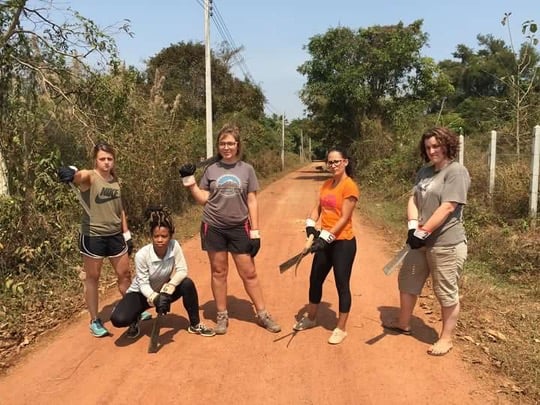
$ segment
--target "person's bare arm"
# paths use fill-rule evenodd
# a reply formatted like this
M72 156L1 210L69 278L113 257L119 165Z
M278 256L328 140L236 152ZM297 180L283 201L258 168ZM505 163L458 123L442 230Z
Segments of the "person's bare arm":
M259 220L258 215L258 204L256 192L249 192L247 195L247 202L249 213L250 226L252 230L258 230L259 228L259 223L258 225Z
M418 210L415 199L413 195L412 194L409 198L407 206L407 217L408 221L418 220L418 214L419 216Z
M197 203L201 205L205 205L207 202L210 195L210 193L208 190L204 190L200 188L197 184L194 184L187 187L190 191L193 197Z
M80 191L85 191L89 189L91 185L91 181L92 177L91 176L92 170L82 169L84 170L80 170L76 171L73 177L73 184L74 184L79 187Z
M454 212L458 205L458 203L454 202L443 202L434 212L428 220L424 223L422 227L430 232L432 232L441 226L452 213Z

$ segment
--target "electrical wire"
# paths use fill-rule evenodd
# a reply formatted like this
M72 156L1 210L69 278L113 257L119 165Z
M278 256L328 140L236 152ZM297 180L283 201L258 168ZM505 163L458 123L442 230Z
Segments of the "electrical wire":
M222 39L227 51L228 51L232 54L235 61L235 64L240 70L246 79L254 85L256 82L248 67L246 62L235 42L218 8L215 0L210 0L211 6L210 16L218 32ZM277 110L265 97L265 108L271 113L275 115L280 115ZM205 0L195 0L204 10L205 8Z

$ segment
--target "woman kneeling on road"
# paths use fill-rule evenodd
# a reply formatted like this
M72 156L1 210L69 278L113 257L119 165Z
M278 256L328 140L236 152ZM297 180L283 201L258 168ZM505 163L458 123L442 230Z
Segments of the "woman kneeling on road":
M152 243L145 246L138 251L135 257L136 275L126 294L114 309L111 315L111 322L116 327L125 327L129 325L126 336L133 339L139 336L140 330L139 326L140 314L150 307L155 307L158 313L165 314L169 312L171 303L183 297L183 303L189 317L190 326L188 328L189 333L210 337L215 335L214 331L200 322L198 294L194 282L187 275L187 265L180 245L176 240L172 239L175 229L172 218L166 208L158 207L148 208L146 214L149 221Z

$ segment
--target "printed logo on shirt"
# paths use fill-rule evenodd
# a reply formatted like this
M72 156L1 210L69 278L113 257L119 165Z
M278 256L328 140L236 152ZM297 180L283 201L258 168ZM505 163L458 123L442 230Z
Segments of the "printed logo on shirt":
M417 187L418 190L423 198L425 197L429 189L432 187L434 179L433 177L428 177L423 179L422 179L418 182Z
M102 188L100 192L95 198L95 203L98 204L103 204L116 199L119 198L119 194L120 194L118 189L110 188Z
M330 211L335 210L337 207L337 200L335 195L330 194L323 196L321 199L321 205L323 209L326 209Z
M227 197L233 197L240 194L241 188L241 183L240 179L236 176L231 174L226 174L219 177L216 181L216 187L220 195Z

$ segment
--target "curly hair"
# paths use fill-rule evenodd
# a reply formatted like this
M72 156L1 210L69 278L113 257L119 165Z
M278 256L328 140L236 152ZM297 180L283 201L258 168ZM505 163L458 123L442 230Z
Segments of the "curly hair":
M164 227L169 229L170 235L173 235L175 231L174 221L173 221L171 212L168 208L160 205L155 206L149 206L145 211L145 218L149 226L150 234L153 234L154 229L158 227Z
M425 162L429 162L429 157L426 151L425 146L425 141L430 138L434 137L437 141L443 148L447 157L452 160L456 158L458 154L459 150L459 138L457 134L449 128L443 127L434 127L425 132L422 136L418 145L421 155Z

